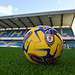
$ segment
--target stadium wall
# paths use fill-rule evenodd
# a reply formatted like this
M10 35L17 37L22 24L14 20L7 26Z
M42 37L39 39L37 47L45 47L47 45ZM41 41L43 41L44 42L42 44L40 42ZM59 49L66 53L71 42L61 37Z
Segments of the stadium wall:
M22 48L23 46L23 41L17 40L19 41L7 40L5 41L0 41L0 47L18 47Z

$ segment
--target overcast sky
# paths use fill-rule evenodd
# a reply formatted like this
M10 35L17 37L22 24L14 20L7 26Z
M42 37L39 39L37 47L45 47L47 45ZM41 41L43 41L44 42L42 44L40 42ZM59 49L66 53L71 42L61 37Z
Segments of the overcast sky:
M75 0L0 0L0 16L7 15L20 14L31 13L40 12L49 11L62 10L75 9Z

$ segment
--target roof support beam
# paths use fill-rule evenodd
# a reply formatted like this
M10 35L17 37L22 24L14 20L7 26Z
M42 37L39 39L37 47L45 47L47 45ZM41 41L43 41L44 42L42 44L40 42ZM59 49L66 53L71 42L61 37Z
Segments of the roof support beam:
M19 28L20 28L19 25L18 25L10 19L8 19L11 23L15 25Z
M6 28L4 25L0 24L0 27L5 28Z
M28 17L26 17L30 22L34 28L34 26L35 26L31 19Z
M10 27L8 28L13 28L13 27L1 19L0 18L0 22L4 23L6 25Z
M61 16L60 23L61 21L60 27L60 33L62 36L63 30L61 27L62 25L63 27L63 14L61 14Z
M53 22L51 17L49 17L50 24L51 28L53 26Z
M25 23L19 18L17 19L26 27L27 27Z
M63 26L63 14L61 14L61 26Z
M72 26L73 22L75 18L75 13L74 15L70 26Z
M40 17L41 16L37 16L38 19L40 23L40 25L43 25L43 23Z

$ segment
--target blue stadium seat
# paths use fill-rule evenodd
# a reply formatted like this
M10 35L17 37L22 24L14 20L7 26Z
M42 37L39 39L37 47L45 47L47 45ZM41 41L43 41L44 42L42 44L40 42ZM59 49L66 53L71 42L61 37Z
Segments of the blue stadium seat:
M26 33L26 31L22 30L24 31L1 31L0 33L0 37L24 37L24 36Z
M73 32L71 28L64 28L62 29L63 33L62 35L65 36L63 35L68 36L74 36Z
M71 28L60 28L62 29L58 28L55 28L58 32L59 33L63 36L74 36L73 32Z

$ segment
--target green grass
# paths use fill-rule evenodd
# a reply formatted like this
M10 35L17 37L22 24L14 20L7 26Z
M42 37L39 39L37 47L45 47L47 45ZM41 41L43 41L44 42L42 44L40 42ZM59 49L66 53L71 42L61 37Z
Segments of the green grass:
M0 75L75 75L75 49L65 49L63 52L63 54L60 60L60 61L53 65L49 64L51 65L40 65L42 64L39 65L31 63L28 61L27 61L23 52L22 49L18 48L0 48Z

